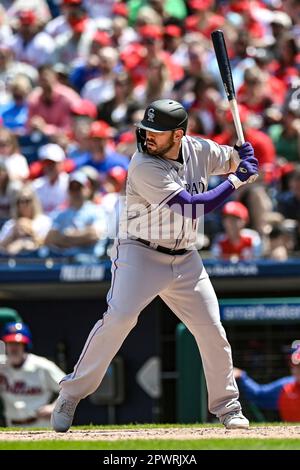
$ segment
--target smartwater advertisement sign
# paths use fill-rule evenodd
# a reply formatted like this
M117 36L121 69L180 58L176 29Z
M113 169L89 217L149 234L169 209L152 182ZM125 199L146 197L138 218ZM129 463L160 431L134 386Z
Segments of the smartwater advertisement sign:
M261 299L228 299L220 301L221 320L228 322L245 321L253 322L251 321L295 321L300 320L300 297L296 298Z

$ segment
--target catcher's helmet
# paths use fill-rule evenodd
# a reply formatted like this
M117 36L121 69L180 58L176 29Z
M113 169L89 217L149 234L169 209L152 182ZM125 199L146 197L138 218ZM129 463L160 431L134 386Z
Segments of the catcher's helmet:
M19 322L11 322L4 325L1 336L2 341L6 343L13 342L24 343L29 349L32 345L32 338L31 333L29 328L26 324Z
M135 124L138 129L136 131L138 150L144 152L146 149L145 141L146 137L146 131L159 132L172 131L170 130L182 129L186 133L188 118L187 112L179 102L169 99L160 99L162 100L157 100L149 104L145 111L144 117L140 123Z

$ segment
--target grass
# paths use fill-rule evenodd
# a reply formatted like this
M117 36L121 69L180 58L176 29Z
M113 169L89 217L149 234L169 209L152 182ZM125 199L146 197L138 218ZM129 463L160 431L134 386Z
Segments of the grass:
M202 439L200 440L191 440L187 441L177 440L133 440L111 441L65 441L61 440L43 441L12 441L0 442L0 450L96 450L190 450L300 450L300 439L288 439L286 440L278 439Z

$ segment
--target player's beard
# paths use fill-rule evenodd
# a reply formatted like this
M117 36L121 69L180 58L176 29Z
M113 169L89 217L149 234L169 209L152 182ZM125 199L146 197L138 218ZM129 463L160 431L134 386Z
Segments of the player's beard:
M147 145L147 153L151 155L154 155L162 157L166 156L170 151L173 148L174 144L173 135L173 131L172 134L169 139L169 141L165 145L157 148L154 142L155 147L151 148ZM150 142L152 142L151 139Z

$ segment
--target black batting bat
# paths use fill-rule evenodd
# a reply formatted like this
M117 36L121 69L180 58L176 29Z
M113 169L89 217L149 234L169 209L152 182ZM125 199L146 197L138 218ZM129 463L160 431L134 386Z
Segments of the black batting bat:
M216 30L211 33L212 40L218 64L220 73L225 91L229 102L230 109L232 114L237 135L238 139L237 145L242 145L245 141L243 130L241 123L237 102L236 97L230 62L229 59L225 40L224 35L222 30ZM256 179L258 175L254 175L249 179L253 182Z
M215 30L211 35L214 48L224 88L228 99L234 122L238 138L239 145L243 144L245 141L242 127L239 114L236 98L234 85L232 75L231 67L225 42L224 35L222 30Z

